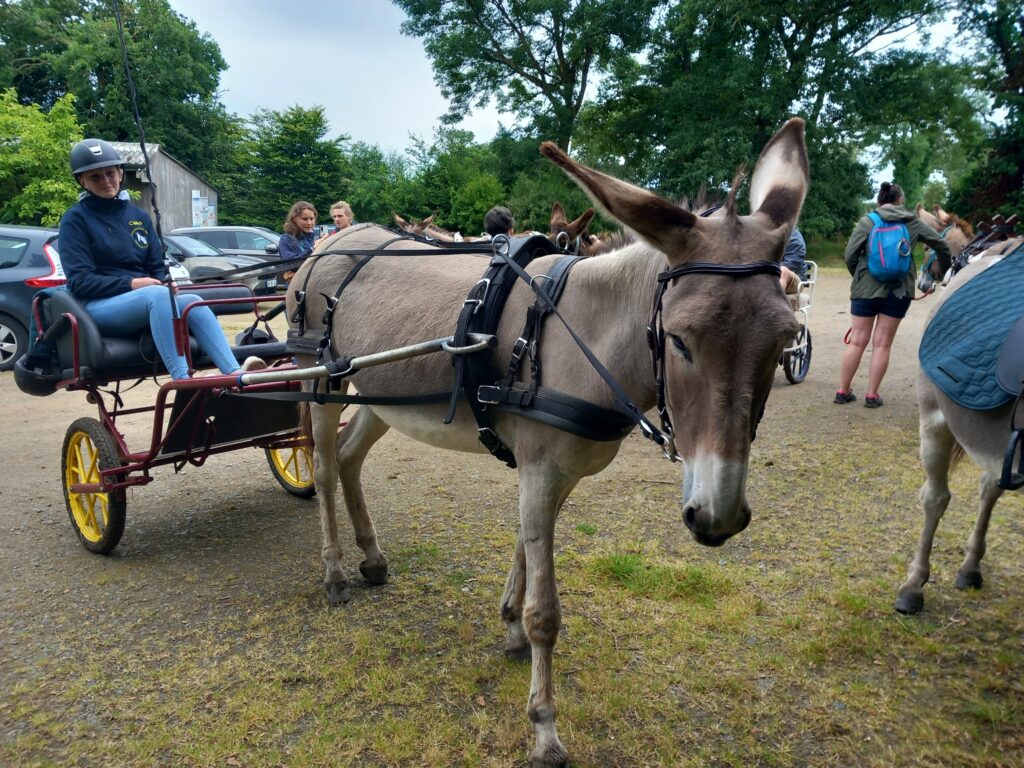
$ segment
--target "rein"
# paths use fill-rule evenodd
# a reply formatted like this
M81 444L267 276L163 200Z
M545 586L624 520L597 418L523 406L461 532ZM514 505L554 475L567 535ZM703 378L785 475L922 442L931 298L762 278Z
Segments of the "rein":
M678 460L674 444L674 431L668 411L665 390L665 334L662 322L662 307L663 297L669 283L678 278L692 274L716 274L739 278L762 274L772 275L778 278L781 274L780 263L772 261L756 261L742 264L724 264L709 262L690 262L661 272L658 276L658 289L655 295L651 318L647 328L647 340L651 350L652 364L657 390L657 407L663 431L671 445L671 455L666 448L666 456L673 460ZM758 416L758 422L763 414L763 410Z

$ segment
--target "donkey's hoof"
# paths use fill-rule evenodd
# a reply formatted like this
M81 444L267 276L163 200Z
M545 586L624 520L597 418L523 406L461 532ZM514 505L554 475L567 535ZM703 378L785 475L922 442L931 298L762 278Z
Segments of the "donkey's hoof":
M387 583L388 579L388 566L386 561L373 566L368 566L365 560L360 564L359 569L364 578L372 585L382 585Z
M325 582L324 586L327 598L330 605L338 605L344 603L348 603L351 599L350 591L347 582Z
M906 615L915 615L923 609L924 603L924 596L922 590L901 590L898 594L894 607L897 612Z
M962 590L970 588L977 589L981 589L983 582L981 570L959 571L955 580L955 587Z
M522 662L529 662L532 658L532 647L528 641L527 643L520 645L512 645L506 644L504 648L504 653L507 658L513 661Z
M530 768L563 768L568 765L569 758L567 753L560 743L543 750L536 749L531 753L529 762Z

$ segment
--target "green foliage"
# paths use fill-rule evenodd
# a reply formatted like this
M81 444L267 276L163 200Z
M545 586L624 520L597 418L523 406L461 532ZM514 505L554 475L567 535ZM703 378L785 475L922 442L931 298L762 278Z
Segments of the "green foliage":
M68 159L70 147L82 138L82 131L75 117L74 97L70 95L60 98L46 114L36 105L22 106L12 88L0 92L0 138L0 177L0 222L53 226L57 224L62 214L75 200L79 188L70 174Z
M343 152L344 138L326 139L329 129L322 107L304 108L295 106L281 112L266 109L252 117L250 130L237 149L234 160L238 170L233 174L215 175L212 179L221 189L219 220L223 223L233 223L265 226L280 231L289 208L298 200L310 201L325 220L331 203L347 194L348 165Z
M512 0L491 0L487 2L453 3L434 0L392 0L409 16L402 26L404 34L422 38L443 94L450 100L449 120L458 121L466 110L495 101L500 108L529 122L537 131L567 148L593 72L641 50L647 42L648 25L656 0L586 0L532 0L526 4Z
M348 189L345 199L353 208L357 221L369 221L387 224L392 223L392 213L406 209L410 182L407 161L400 155L383 152L378 146L357 142L348 149L347 156L349 175L346 185Z
M112 3L95 0L24 0L0 5L0 83L16 88L21 103L35 103L48 110L63 95L73 93L78 117L87 134L111 140L138 141L138 131L134 123ZM202 175L218 167L219 159L230 155L230 144L238 135L237 119L229 116L215 97L221 73L227 66L215 41L199 33L194 24L175 13L166 0L123 0L123 22L132 76L148 142L161 143L168 152Z
M964 2L960 25L973 40L978 51L978 83L991 97L994 108L1005 112L1005 120L992 131L979 165L953 185L949 203L951 209L961 212L968 212L975 221L986 220L997 214L1024 213L1024 94L1024 17L1020 12L1019 4L1005 0L982 2Z

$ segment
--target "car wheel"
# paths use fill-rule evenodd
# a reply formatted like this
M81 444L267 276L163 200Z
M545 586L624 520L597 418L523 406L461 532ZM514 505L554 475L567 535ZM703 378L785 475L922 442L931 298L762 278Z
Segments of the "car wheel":
M11 370L18 358L27 352L28 346L28 336L27 331L23 325L9 316L0 314L0 371Z

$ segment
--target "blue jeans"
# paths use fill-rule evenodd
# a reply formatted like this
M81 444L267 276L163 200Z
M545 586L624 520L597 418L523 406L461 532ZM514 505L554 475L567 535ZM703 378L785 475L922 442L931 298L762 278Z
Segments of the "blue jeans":
M149 327L162 361L173 379L188 379L188 369L185 357L177 354L174 338L171 307L167 287L152 285L115 296L82 302L102 333L109 336L125 337ZM240 367L225 338L217 318L207 306L194 308L188 315L189 330L196 338L201 348L224 374L239 372ZM202 299L194 294L176 294L176 300L179 312L183 312L186 306Z

